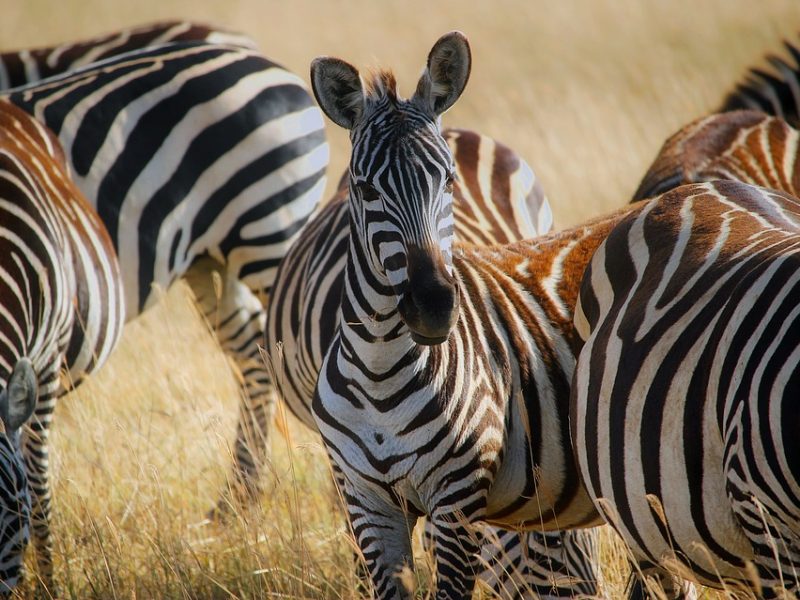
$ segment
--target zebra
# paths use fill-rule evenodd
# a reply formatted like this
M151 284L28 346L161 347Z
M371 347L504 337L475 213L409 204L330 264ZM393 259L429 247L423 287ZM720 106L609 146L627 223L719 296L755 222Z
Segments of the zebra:
M745 109L757 110L785 119L792 127L800 127L800 49L793 43L784 40L784 45L789 57L788 59L773 54L767 55L767 60L771 67L771 71L755 67L750 69L744 80L738 83L733 91L727 94L716 113Z
M0 91L25 85L75 70L81 67L134 50L178 42L205 41L257 50L255 43L244 35L203 24L177 20L170 20L120 30L90 39L48 47L0 52Z
M335 196L309 222L279 266L268 308L267 331L264 345L279 397L302 423L312 429L316 427L311 412L311 402L318 373L338 325L338 308L342 293L349 231L347 202L349 191L349 181L346 172ZM542 186L527 163L506 146L487 137L468 130L446 129L441 133L453 156L456 176L453 186L454 233L457 240L475 244L496 244L530 238L552 230L552 214ZM481 550L479 579L497 595L510 598L528 597L532 592L543 598L591 596L596 593L594 566L594 537L581 532L553 533L519 532L490 528ZM424 540L431 546L432 534L426 528Z
M432 524L437 565L437 598L471 597L480 540L472 524L484 522L505 527L550 530L588 527L602 523L575 470L568 429L570 379L574 365L572 313L578 282L588 257L620 216L614 214L561 233L505 246L453 245L453 159L439 129L439 117L460 97L470 72L470 51L465 36L455 31L440 38L430 51L426 68L410 100L399 98L393 74L382 70L364 85L356 68L340 59L321 57L311 63L312 88L322 109L335 123L349 130L353 148L349 171L349 233L339 327L324 358L312 403L312 413L332 463L339 475L352 529L372 580L377 598L407 597L405 569L411 569L409 532L418 517L425 514Z
M628 544L643 576L656 575L670 593L677 593L663 568L672 567L680 575L706 585L750 588L761 597L777 597L776 586L798 594L796 568L800 562L800 487L795 424L799 375L800 333L800 200L782 192L735 181L720 180L681 186L648 202L617 225L593 255L583 278L574 323L584 342L574 376L572 436L582 476L598 508ZM629 588L632 596L644 594L641 580Z
M329 155L322 116L301 79L250 49L203 42L180 42L118 54L72 71L7 91L4 96L54 130L64 148L75 180L108 229L121 263L128 321L155 303L161 291L181 277L188 282L222 349L232 358L243 376L243 392L234 451L234 467L229 488L223 491L215 515L228 510L231 502L252 500L259 493L259 467L266 453L265 433L275 405L272 385L258 349L265 329L265 304L279 261L323 196ZM131 44L152 39L132 33L117 36ZM153 26L159 40L174 30ZM205 30L188 28L199 35Z
M737 110L703 117L685 126L666 141L636 191L633 200L651 198L685 184L722 180L733 180L778 190L796 197L800 196L797 155L800 144L800 134L784 120L753 110ZM631 594L639 593L640 581L631 581ZM660 578L671 589L675 583L662 574Z
M57 397L65 387L73 387L104 363L120 336L125 310L121 275L111 241L100 220L70 178L64 153L55 136L27 113L5 101L0 101L0 379L5 387L0 395L0 415L6 426L0 461L3 475L0 487L0 570L5 588L12 589L18 578L30 520L42 579L47 585L52 579L52 556L49 529L50 501L48 436ZM19 470L19 447L24 459L24 472Z

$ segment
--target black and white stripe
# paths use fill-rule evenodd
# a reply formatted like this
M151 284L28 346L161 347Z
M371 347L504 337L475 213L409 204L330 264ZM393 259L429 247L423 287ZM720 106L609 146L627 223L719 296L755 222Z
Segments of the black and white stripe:
M433 525L439 598L470 597L478 569L479 523L545 530L588 526L600 522L574 468L568 433L569 384L574 363L571 311L582 266L617 216L567 232L505 247L453 246L452 185L454 164L437 119L461 94L469 72L469 49L463 36L454 32L440 39L430 52L427 67L410 101L397 97L393 76L382 72L364 89L355 67L336 59L317 59L312 65L312 82L319 104L334 121L351 130L353 152L350 165L349 234L339 328L324 359L312 405L313 414L335 468L340 472L351 524L379 598L405 597L408 593L395 575L410 564L410 530L419 515L427 515Z
M124 280L128 320L156 301L159 292L181 276L187 279L222 347L234 360L243 376L244 390L235 450L234 489L255 490L266 444L265 438L274 403L270 379L257 349L265 328L265 304L278 263L318 203L324 190L328 151L321 115L301 79L249 49L188 41L128 52L8 92L8 98L54 130L65 148L74 179L104 221L118 253ZM194 35L217 39L222 33L186 24L166 24L76 45L84 57L126 49L131 45ZM66 50L51 55L72 57Z
M797 569L800 564L800 455L796 441L797 407L800 379L800 200L779 192L730 180L682 186L641 206L613 230L594 255L584 277L574 322L586 343L580 354L573 389L573 440L584 480L599 509L625 540L646 575L651 568L666 568L702 584L719 587L729 579L765 598L776 597L775 587L784 586L792 597L798 593Z
M70 179L63 152L55 136L27 114L7 102L0 102L0 379L5 383L0 399L0 413L13 443L0 459L0 529L4 545L0 552L0 573L9 588L19 571L20 558L8 554L9 547L20 554L27 534L16 528L27 510L19 486L24 486L24 479L13 464L17 431L28 409L36 411L20 437L32 499L32 521L42 580L49 585L52 565L49 527L50 503L48 436L56 399L63 390L61 371L65 371L67 385L74 385L104 362L120 336L125 313L121 277L113 248L102 223Z
M338 325L349 231L348 206L349 178L345 176L337 194L309 223L281 263L269 305L265 345L280 397L302 422L312 428L316 427L311 412L311 401L319 372ZM453 187L453 205L456 239L477 243L505 243L536 236L551 230L552 214L542 188L530 167L507 146L471 131L447 129L442 132L453 156L457 175ZM486 540L481 549L479 580L502 598L561 598L593 595L596 591L594 567L594 539L583 532L549 533L530 532L520 533L487 526ZM427 529L425 539L432 542L432 533Z

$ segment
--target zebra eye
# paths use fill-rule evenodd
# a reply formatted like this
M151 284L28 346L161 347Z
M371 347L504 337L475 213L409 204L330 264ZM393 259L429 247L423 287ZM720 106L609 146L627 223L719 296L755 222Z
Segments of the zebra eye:
M369 202L375 201L379 199L379 193L373 186L366 182L361 182L357 184L357 187L363 200Z
M456 176L453 172L447 175L445 183L445 192L452 195L454 188L454 184L456 180Z

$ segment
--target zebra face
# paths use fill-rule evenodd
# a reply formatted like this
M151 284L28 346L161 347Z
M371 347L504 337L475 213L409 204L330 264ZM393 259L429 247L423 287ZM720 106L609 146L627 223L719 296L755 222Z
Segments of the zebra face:
M440 134L437 124L419 115L413 116L421 122L409 131L408 124L414 114L413 107L393 106L385 118L403 124L388 136L361 136L361 131L354 131L353 157L372 157L376 160L354 160L351 166L351 213L352 235L357 237L371 271L384 287L390 288L396 305L415 342L427 345L440 343L446 340L458 317L459 301L458 287L452 273L453 218L452 211L453 162L448 146Z
M401 317L417 343L430 345L444 342L458 319L459 291L452 272L453 217L452 212L453 158L440 130L439 118L461 95L469 76L471 61L469 46L463 34L455 32L441 37L430 51L426 68L412 97L408 100L398 97L394 76L388 72L378 73L365 88L357 69L340 59L318 58L312 63L311 78L315 95L324 112L336 123L350 130L353 147L350 166L351 245L357 243L363 266L375 282L371 289L385 296L391 294Z
M4 596L16 587L21 572L24 553L30 538L31 502L24 464L19 445L19 428L32 416L37 396L37 383L31 360L22 357L16 364L10 376L5 390L0 391L0 416L5 430L0 435L0 595Z

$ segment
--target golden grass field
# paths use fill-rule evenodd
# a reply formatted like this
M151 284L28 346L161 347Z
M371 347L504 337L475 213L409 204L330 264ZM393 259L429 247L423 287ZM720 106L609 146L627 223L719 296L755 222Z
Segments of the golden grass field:
M392 66L403 90L410 94L432 43L445 31L459 28L470 37L474 61L471 81L463 98L445 118L445 125L473 128L504 141L528 160L544 183L559 227L624 204L665 137L688 121L713 109L744 71L785 38L794 39L800 29L800 3L795 0L696 0L494 1L260 1L142 0L135 2L1 0L0 49L47 45L165 18L183 18L214 23L245 32L258 42L265 54L307 78L310 59L321 54L337 55L361 67ZM220 526L201 523L225 483L236 416L237 386L227 363L195 313L183 286L177 285L161 305L127 327L122 344L103 371L60 404L53 429L57 577L67 598L359 598L352 572L351 553L321 447L314 436L290 423L287 435L274 434L267 492L261 509ZM605 545L600 597L619 598L625 582L618 546ZM348 160L347 136L329 124L334 183Z

